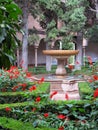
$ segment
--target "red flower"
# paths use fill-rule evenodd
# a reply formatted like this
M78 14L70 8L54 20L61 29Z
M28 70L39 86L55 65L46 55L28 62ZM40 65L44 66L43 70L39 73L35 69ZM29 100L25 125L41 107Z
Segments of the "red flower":
M94 81L90 79L90 80L87 81L90 83L92 83Z
M61 114L57 116L59 119L65 119L67 117L65 115Z
M95 88L94 94L94 98L97 98L98 96L98 87L96 90Z
M93 63L90 59L89 61L89 64L92 65L93 65Z
M43 82L44 82L44 77L42 77L38 82L39 84Z
M36 108L32 108L32 112L35 112L36 110Z
M68 100L69 100L69 97L67 93L65 95L65 99Z
M36 90L36 86L35 85L29 88L30 93L31 92L34 90Z
M14 77L12 75L8 78L13 79Z
M59 92L55 91L51 93L50 98L51 98Z
M13 71L14 70L18 68L15 66L11 66L10 69L10 71Z
M27 88L22 88L22 91L25 91L26 89Z
M43 82L44 82L44 77L42 77L40 81Z
M64 130L64 126L62 126L57 129L59 130Z
M21 88L22 87L23 92L25 89L26 91L27 84L25 83L22 84L20 83L18 84Z
M48 113L44 113L44 117L46 118L50 115Z
M20 84L20 86L25 87L28 85L25 83L22 84Z
M18 76L20 73L18 70L19 69L15 70L14 74Z
M88 61L91 66L93 64L92 59L89 55L88 57Z
M37 97L36 100L36 102L40 102L41 98L39 97Z
M13 79L18 78L18 77L20 73L18 70L19 69L15 66L11 66L9 70L5 71L8 72L10 80L11 79Z
M32 76L30 72L26 72L26 77L31 77Z
M72 70L74 68L73 65L68 65L69 69Z
M83 120L80 122L85 123L86 123L86 120Z
M6 112L12 111L11 110L11 108L7 107L5 108Z
M92 60L91 56L86 57L89 59L87 60Z
M98 76L96 75L94 75L93 78L94 80L98 80Z
M20 86L15 86L12 88L12 92L13 90L15 92L18 88Z

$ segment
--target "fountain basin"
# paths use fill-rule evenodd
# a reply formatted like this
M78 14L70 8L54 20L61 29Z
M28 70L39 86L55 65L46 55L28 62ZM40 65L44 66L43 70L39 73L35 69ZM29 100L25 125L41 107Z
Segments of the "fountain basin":
M79 50L43 50L43 54L45 55L49 55L52 56L52 57L57 59L58 63L57 68L55 74L58 75L63 76L67 74L67 72L65 68L65 61L67 61L68 57L73 55L77 55L79 52Z
M53 56L59 56L57 57L64 56L70 56L75 55L79 53L79 50L43 50L43 52L42 50L43 54Z

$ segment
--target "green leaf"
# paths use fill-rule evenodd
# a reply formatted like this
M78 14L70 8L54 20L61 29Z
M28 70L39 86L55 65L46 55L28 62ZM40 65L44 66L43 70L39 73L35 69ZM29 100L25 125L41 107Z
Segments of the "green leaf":
M62 113L67 114L70 112L66 109L62 111Z
M66 104L69 108L73 107L73 104Z
M9 18L11 18L15 20L18 20L18 14L19 16L22 12L20 8L19 8L17 4L13 3L10 3L12 4L6 5L6 8L9 14Z

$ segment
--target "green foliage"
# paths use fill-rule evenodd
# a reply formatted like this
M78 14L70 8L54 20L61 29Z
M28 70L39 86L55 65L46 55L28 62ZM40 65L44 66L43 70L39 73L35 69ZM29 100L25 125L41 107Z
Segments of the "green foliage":
M81 1L75 0L74 1L70 0L66 1L65 3L60 1L61 0L55 0L46 2L45 0L40 0L40 4L44 9L43 15L44 15L43 19L40 20L42 20L45 25L46 23L47 40L51 40L56 39L56 38L61 36L63 37L63 41L67 43L72 42L73 42L74 31L75 32L77 32L82 31L85 25L86 19L85 13L85 9L87 5L84 6L83 4L84 0L79 0ZM58 30L57 25L58 21L63 23L62 27L59 29ZM73 35L72 33L73 31Z
M46 95L49 91L49 83L45 83L38 85L37 89L35 90L37 91L31 91L33 92L27 91L26 90L24 94L24 92L20 92L18 91L13 93L11 92L3 92L5 93L0 92L0 104L9 103L18 103L16 102L20 103L18 102L24 102L28 101L28 96L30 101L31 100L32 100L38 96L36 95L41 95L46 93ZM30 83L32 84L28 83L31 85L35 83Z
M19 91L20 89L24 90L28 88L29 87L35 83L29 84L29 79L27 77L28 74L31 75L29 72L25 72L21 69L19 69L15 66L11 66L9 70L6 70L0 69L0 91L17 91L15 90Z
M20 30L18 22L19 22L19 15L22 13L20 7L19 9L18 5L13 2L13 0L9 0L5 1L0 1L0 69L3 66L5 68L10 66L10 63L13 63L15 59L15 51L16 47L18 47L19 42L17 38L16 37L16 32Z
M84 37L89 38L89 41L96 44L98 43L98 25L94 24L93 26L85 30L84 28Z
M65 130L75 129L78 130L96 129L98 126L98 118L97 120L98 113L98 93L96 93L96 95L97 97L93 97L93 93L92 89L89 88L89 84L85 83L79 83L79 86L80 90L85 97L82 98L84 99L78 100L71 100L59 101L51 100L51 98L49 94L48 95L49 83L42 83L43 80L42 80L38 82L33 82L35 86L36 85L37 86L36 89L32 89L32 91L28 88L30 90L26 90L23 92L5 92L0 93L0 104L1 102L0 107L0 117L4 116L8 118L14 118L15 119L20 120L20 123L24 124L24 123L29 125L32 124L32 128L31 130L34 128L34 129L38 128L38 129L46 127L46 128L46 130L48 130L47 128L52 129L59 129L60 127L64 127ZM6 122L9 123L5 125L4 121L5 119L2 121L0 119L0 123L2 122L4 123L0 124L0 125L6 128L6 127L11 129L14 130L13 125L11 126L13 127L9 127L10 122ZM17 76L19 69L18 71L16 67L12 67L11 69L6 72L13 72L14 76ZM9 103L5 101L3 102L1 101L7 99L4 97L7 97L11 102ZM98 76L94 76L94 81L96 81L98 80ZM21 98L25 99L24 101L20 102L19 103L19 98ZM13 97L17 98L16 99L16 101L14 104L13 101ZM32 85L32 81L31 84L29 81L29 85ZM23 71L23 75L25 76L25 74ZM11 123L13 123L13 119L11 121ZM22 128L21 127L23 126L20 125L21 130ZM91 94L92 96L90 97L89 95ZM1 75L0 75L1 78L3 76ZM97 81L97 86L98 86L98 82ZM31 75L27 73L29 76ZM25 79L27 78L29 77L25 77ZM86 97L89 96L89 98ZM18 127L19 126L15 127L18 128Z
M29 35L28 39L29 45L34 45L35 43L35 46L37 42L38 44L39 40L39 36L34 34L30 35Z
M24 122L19 121L9 118L4 117L0 117L0 126L3 126L3 128L9 128L11 130L19 130L17 129L21 130L25 130L23 129L28 130L43 130L43 128L35 128L31 125L33 124L26 123L22 123ZM44 126L44 130L50 130L49 128L45 128ZM51 130L56 130L54 128L52 129Z

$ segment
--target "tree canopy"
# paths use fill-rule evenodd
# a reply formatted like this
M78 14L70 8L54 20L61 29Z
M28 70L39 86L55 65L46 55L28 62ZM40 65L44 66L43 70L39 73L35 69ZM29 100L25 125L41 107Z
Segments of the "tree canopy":
M19 15L22 13L21 10L15 2L12 1L14 0L1 0L0 3L0 67L6 67L10 66L10 62L11 64L14 60L15 54L15 50L18 45L18 43L19 43L17 38L16 37L16 32L19 31L20 27L19 29L19 23L18 25L19 19Z

